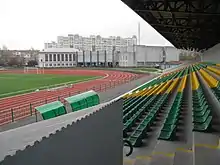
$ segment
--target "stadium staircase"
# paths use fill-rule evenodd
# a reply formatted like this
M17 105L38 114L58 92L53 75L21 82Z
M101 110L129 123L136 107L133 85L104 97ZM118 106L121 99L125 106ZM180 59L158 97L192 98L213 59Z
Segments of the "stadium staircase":
M131 142L132 146L134 147L134 151L132 155L124 158L124 164L142 165L202 165L208 164L210 165L219 164L220 146L219 142L220 122L220 64L210 63L198 63L186 66L178 70L164 74L158 78L150 82L143 85L131 93L127 94L123 97L124 102L123 107L123 121L124 125L123 132L123 138Z

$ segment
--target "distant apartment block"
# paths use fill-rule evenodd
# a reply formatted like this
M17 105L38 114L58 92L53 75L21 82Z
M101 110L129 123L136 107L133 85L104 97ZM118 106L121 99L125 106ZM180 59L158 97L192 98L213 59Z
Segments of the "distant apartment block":
M70 34L67 36L58 36L57 38L57 42L55 42L45 43L44 47L46 48L44 49L51 48L74 48L79 50L92 51L107 51L109 52L113 50L120 50L121 47L127 47L137 45L137 37L135 36L130 37L132 38L123 38L119 36L115 37L116 36L111 36L108 38L104 38L99 35L95 36L96 35L92 35L89 37L83 37L77 34L73 35L74 34Z

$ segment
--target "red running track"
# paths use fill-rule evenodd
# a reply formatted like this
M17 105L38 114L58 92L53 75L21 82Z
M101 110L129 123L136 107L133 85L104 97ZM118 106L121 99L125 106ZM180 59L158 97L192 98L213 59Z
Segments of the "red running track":
M126 72L115 71L101 70L87 70L55 69L52 70L45 70L45 74L63 74L80 75L84 75L103 76L102 78L85 82L78 83L73 85L73 87L66 88L53 91L42 90L42 91L30 93L27 94L14 96L9 98L5 98L0 100L0 125L6 124L15 121L35 114L35 107L54 101L59 100L64 102L64 98L89 90L95 90L96 92L100 92L116 86L133 80L142 77L142 75L135 74ZM23 73L23 71L13 71L13 73ZM3 72L12 73L12 71L0 71ZM33 73L37 73L34 70Z

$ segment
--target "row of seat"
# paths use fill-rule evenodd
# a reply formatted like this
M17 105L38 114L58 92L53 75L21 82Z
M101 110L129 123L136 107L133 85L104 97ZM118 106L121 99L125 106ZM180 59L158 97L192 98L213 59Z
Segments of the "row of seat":
M147 134L147 130L148 132L150 129L150 127L154 122L160 110L167 102L168 97L173 90L176 86L178 84L179 78L176 79L168 82L164 85L161 88L149 101L143 107L145 113L147 113L147 114L141 121L139 117L139 125L136 127L128 138L128 139L132 144L134 146L140 146L142 143L143 138L145 138ZM138 115L143 111L142 109L134 115L134 119L125 123L123 133L124 133L124 137L127 137L127 131L130 131L132 127L134 127L135 126L134 120L137 121L137 115Z
M186 70L185 69L189 67L185 67L178 70L179 71L175 71L165 74L164 74L158 78L156 79L155 80L143 85L139 88L134 91L135 92L139 90L146 89L144 88L149 88L151 86L155 86L153 85L159 84L163 82L165 82L169 80L175 79L175 78L183 76L186 72Z
M156 79L154 83L151 84L155 85L155 86L151 88L147 89L146 88L139 91L133 92L135 93L129 94L133 97L124 97L123 113L124 115L123 119L124 125L123 134L125 138L126 136L130 142L134 145L132 146L139 146L141 143L143 138L144 138L149 127L154 121L159 111L167 100L170 94L176 86L178 82L180 77L185 75L189 73L189 69L187 66L186 70L183 69L179 72L175 72L177 73L158 79ZM160 82L160 85L155 84ZM185 83L185 76L183 79ZM132 133L129 135L130 130ZM142 116L146 115L144 118ZM183 88L183 85L180 87ZM163 82L165 81L166 83ZM140 97L143 96L145 97Z
M193 91L193 130L196 131L207 131L211 124L212 117L211 114L210 108L202 90L200 86L198 89Z
M211 66L211 64L203 64L200 63L196 64L190 65L176 72L162 76L154 80L149 83L142 86L138 89L130 94L123 97L124 101L123 108L123 124L124 122L123 136L132 143L133 146L139 146L142 144L142 140L146 137L148 132L151 131L151 127L156 121L157 123L161 112L165 113L164 120L158 139L169 140L175 139L178 127L180 123L181 115L181 111L185 104L186 103L183 98L189 76L190 76L191 80L191 85L193 92L193 98L192 96L193 104L193 124L193 131L207 131L211 124L212 119L211 110L205 97L199 81L197 75L197 73L202 75L206 82L210 83L215 84L214 79L210 79L210 75L206 72L206 68ZM173 91L177 92L176 96L171 105L168 105L168 100L173 92ZM220 88L217 84L213 89L216 95L220 95ZM178 86L178 90L174 90L174 89Z
M193 115L193 130L196 131L204 132L208 131L211 126L212 118L211 107L210 107L206 98L204 94L203 88L201 86L199 81L197 77L197 74L200 74L207 84L211 89L216 96L219 95L218 88L215 94L215 89L217 88L218 82L217 80L205 71L205 67L210 67L207 65L213 65L211 64L202 64L203 68L200 68L198 72L193 72L191 76L192 95L193 105L193 111L192 109Z
M182 93L178 93L166 117L165 122L161 131L158 139L168 140L172 140L176 137L175 136L178 122L180 118L180 116L181 104L183 95Z
M148 127L146 127L150 125L149 124L153 122L156 116L156 111L157 113L158 107L159 109L161 104L161 107L164 102L163 101L163 97L159 97L162 95L169 95L170 91L172 91L174 82L176 83L179 80L177 79L173 81L168 81L168 82L163 84L163 82L157 89L159 90L154 90L158 92L154 92L152 97L138 110L136 112L131 118L124 123L124 127L123 134L124 132L124 137L127 137L127 132L131 130L131 128L135 126L137 121L139 121L141 122L133 132L128 138L134 146L137 146L141 144L141 141L143 137L144 133ZM145 118L141 120L140 119L143 115L144 113L148 112L149 108L151 110L155 110L150 113L154 112L153 115L147 123L145 122L150 118ZM140 133L140 128L141 130L142 133ZM151 117L149 115L149 114L147 116Z
M152 97L150 96L155 96L159 94L170 85L171 82L166 82L168 83L162 84L156 87L156 89L151 89L148 91L152 91L150 95L146 97L139 97L139 99L131 104L130 106L126 107L123 111L123 121L124 123L128 121L139 109L143 107L147 104L148 104L148 100Z
M152 125L153 124L160 109L167 100L168 98L168 94L162 94L164 95L156 96L154 97L159 97L159 99L154 103L156 104L149 104L152 105L148 107L149 112L148 113L140 123L138 126L132 133L129 137L128 139L134 147L135 146L140 146L142 144L142 140L146 137L147 133Z
M212 76L205 71L207 70L200 69L200 73L203 78L208 85L215 96L220 102L220 85L219 81Z
M182 105L183 95L184 90L186 86L186 84L187 76L185 76L182 78L177 91L178 91L176 96L173 102L171 107L168 110L168 112L165 117L166 118L161 131L158 139L168 140L172 140L175 139L176 132L179 119L180 119L180 113ZM187 71L188 73L188 70Z
M175 72L172 74L168 75L165 77L163 76L162 78L162 76L142 86L134 91L133 93L138 92L144 89L149 88L167 81L172 80L178 77L181 77L187 72L183 69L181 69L180 72ZM132 94L128 94L123 97L125 98L131 97L133 96Z

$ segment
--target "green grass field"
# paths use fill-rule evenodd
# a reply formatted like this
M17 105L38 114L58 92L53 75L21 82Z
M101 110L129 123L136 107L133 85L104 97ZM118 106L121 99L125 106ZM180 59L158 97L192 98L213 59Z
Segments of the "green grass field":
M1 73L0 76L0 98L5 97L21 94L34 91L37 89L44 89L63 85L72 83L73 84L79 82L98 78L99 77L91 76L86 76L66 75L58 75L38 74L17 74Z

